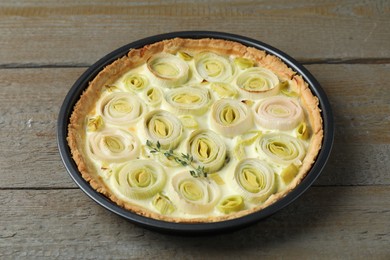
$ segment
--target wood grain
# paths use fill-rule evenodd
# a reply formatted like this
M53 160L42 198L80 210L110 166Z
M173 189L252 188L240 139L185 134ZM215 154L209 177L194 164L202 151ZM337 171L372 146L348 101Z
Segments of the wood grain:
M133 41L156 34L187 30L203 30L220 31L244 35L267 43L288 53L295 58L304 62L360 60L366 59L371 62L378 60L388 61L390 54L388 43L390 39L390 2L385 0L375 1L350 1L346 0L332 1L311 1L301 0L292 2L287 0L269 1L242 1L238 0L222 1L179 1L175 0L161 1L156 0L144 2L122 1L108 2L104 0L94 1L80 1L70 0L65 2L28 0L12 1L2 1L0 9L0 66L5 67L48 66L76 66L89 65L110 51Z
M146 230L110 213L95 203L79 190L37 191L0 191L0 203L2 210L0 217L0 258L31 257L96 259L141 258L179 259L186 258L213 258L242 259L263 257L268 259L283 256L290 258L309 259L315 258L324 259L343 259L347 258L360 259L384 259L390 255L390 228L389 224L390 214L390 190L386 187L336 187L332 188L312 187L309 191L292 204L271 217L248 228L229 234L201 237L185 237L169 236Z

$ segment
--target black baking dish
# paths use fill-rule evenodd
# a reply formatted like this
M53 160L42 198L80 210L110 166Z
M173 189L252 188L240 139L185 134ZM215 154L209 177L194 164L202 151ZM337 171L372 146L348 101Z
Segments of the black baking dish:
M332 113L330 105L325 93L315 78L305 68L292 58L286 54L262 42L242 36L226 33L206 31L184 31L157 35L139 40L126 45L108 54L87 69L74 84L65 98L58 117L57 141L62 160L68 172L77 185L91 198L100 205L112 212L146 228L162 232L191 235L224 232L238 229L257 222L271 215L285 207L296 199L310 187L320 174L326 163L330 154L333 142L334 132L334 127ZM324 136L323 140L322 147L314 164L306 176L298 186L284 197L273 204L262 210L243 217L231 220L212 223L175 223L162 221L141 216L122 208L92 188L87 181L82 178L72 157L66 140L69 121L73 108L83 91L88 87L88 83L106 66L120 57L126 55L129 50L142 47L165 39L170 39L175 37L188 38L212 38L230 40L238 42L248 46L263 50L270 54L277 56L291 68L303 77L308 84L314 95L318 97L323 121Z

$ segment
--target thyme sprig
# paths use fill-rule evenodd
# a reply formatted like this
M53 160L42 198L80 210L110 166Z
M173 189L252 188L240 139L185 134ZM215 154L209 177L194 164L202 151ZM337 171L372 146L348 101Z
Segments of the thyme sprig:
M192 177L196 178L201 177L207 177L207 173L205 170L204 166L202 166L198 165L197 168L194 164L194 159L192 155L182 153L179 155L172 150L173 149L165 150L161 148L161 144L157 141L156 144L149 140L146 141L146 146L150 149L150 153L155 154L153 153L158 153L162 154L169 159L172 159L182 166L187 167L187 166L192 168L193 169L189 171Z

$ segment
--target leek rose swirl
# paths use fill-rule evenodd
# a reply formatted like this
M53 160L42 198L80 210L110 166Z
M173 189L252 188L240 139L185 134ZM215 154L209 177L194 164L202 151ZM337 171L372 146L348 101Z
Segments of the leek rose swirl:
M253 125L252 113L248 106L241 102L237 100L229 99L222 99L215 102L212 107L211 114L211 125L214 130L224 136L229 137L233 137L241 134L249 130Z
M131 91L136 92L143 90L148 84L148 81L146 77L140 74L130 74L124 78L124 84L127 90Z
M154 142L160 142L162 149L174 149L178 145L181 140L183 128L181 122L176 116L172 114L167 111L161 110L154 110L146 115L144 122L144 127L147 137Z
M113 186L117 189L119 193L129 198L136 199L146 199L152 197L162 190L166 182L166 174L163 168L152 160L134 160L130 161L123 166L117 169L112 176L110 180Z
M188 114L201 115L207 112L211 99L209 91L206 89L191 87L182 87L168 91L165 96L165 100L166 104L171 112L181 114Z
M189 137L188 144L188 151L193 157L195 162L199 164L204 167L206 172L211 173L215 172L222 168L225 162L226 156L226 146L224 142L219 135L214 132L210 130L202 129L204 130L197 130L193 131Z
M92 157L105 162L122 162L130 160L135 159L139 156L140 152L140 143L137 137L131 133L120 129L106 128L104 130L97 132L93 132L88 138L88 151Z
M159 85L163 87L168 87L170 88L177 87L187 82L189 73L189 67L187 63L178 57L171 54L166 53L163 53L152 56L147 62L147 68L151 73L155 81L156 85Z
M102 117L105 122L117 125L128 125L137 122L146 111L146 106L142 100L141 100L135 95L131 93L123 92L113 92L102 99L98 106L98 112Z
M301 107L298 102L294 99L283 96L274 96L261 100L255 108L255 118L260 127L264 127L270 129L289 130L294 128L302 121L304 116L303 111Z
M241 74L237 79L236 83L242 96L246 98L253 99L258 99L273 95L279 92L279 80L277 76L271 71L264 68L254 67L248 69Z
M245 199L255 203L261 203L267 200L277 189L276 177L274 172L267 163L258 159L249 158L241 161L237 164L234 174L234 187Z
M195 57L195 63L196 69L200 76L204 79L210 82L223 82L232 77L233 73L233 68L229 60L222 56L212 53L202 53Z
M173 192L172 200L183 212L187 212L191 214L201 214L209 212L214 208L216 204L219 200L221 193L220 189L216 183L212 179L198 178L194 178L186 171L176 174L172 179Z
M298 139L294 137L285 134L279 133L272 134L266 134L257 140L256 144L256 149L258 153L263 155L270 160L275 163L282 165L288 165L293 164L298 166L302 164L302 160L305 155L305 149L303 143Z

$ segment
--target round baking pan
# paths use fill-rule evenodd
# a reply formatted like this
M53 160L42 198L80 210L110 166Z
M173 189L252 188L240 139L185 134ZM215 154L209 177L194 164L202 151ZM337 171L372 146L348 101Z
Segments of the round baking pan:
M146 228L162 232L186 235L205 234L224 232L235 230L255 223L262 219L268 217L285 207L296 199L310 187L320 174L326 163L330 154L333 143L334 131L333 117L330 105L325 93L318 82L305 68L292 58L283 52L260 41L237 35L219 32L203 31L184 31L157 35L139 40L126 45L110 53L98 61L85 71L72 87L65 98L58 117L57 136L59 151L63 162L68 172L77 185L91 198L100 205L112 212L130 221ZM278 57L296 72L301 75L308 84L314 95L318 97L323 121L324 136L322 146L317 158L311 169L299 185L282 199L260 211L235 219L213 223L176 223L163 221L144 217L122 208L92 188L81 176L75 163L72 158L71 153L66 140L69 121L74 106L89 83L104 67L119 58L127 54L130 49L140 48L146 45L151 44L166 39L176 38L175 37L199 39L200 38L211 38L235 41L251 47L263 50Z

